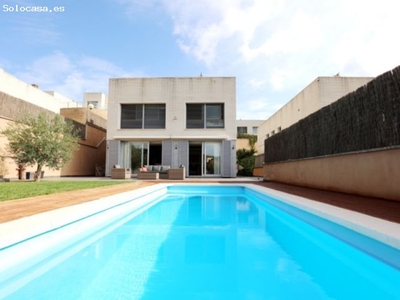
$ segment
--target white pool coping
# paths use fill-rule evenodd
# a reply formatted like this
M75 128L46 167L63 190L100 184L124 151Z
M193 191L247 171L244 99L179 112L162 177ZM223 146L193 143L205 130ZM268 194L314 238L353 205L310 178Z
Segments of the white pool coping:
M320 202L311 200L310 199L282 192L268 188L251 185L252 189L269 195L276 199L305 211L323 218L343 226L347 228L379 241L392 247L400 250L400 224L346 209Z
M60 227L117 205L144 197L153 192L166 189L168 186L177 185L211 185L234 186L242 186L267 195L277 199L283 202L336 223L386 244L392 247L400 250L400 224L381 219L338 207L282 192L268 188L244 183L238 184L206 183L168 183L164 184L159 184L130 191L71 206L50 211L0 224L0 249L5 248L17 243Z
M43 233L51 231L81 219L127 202L139 199L155 191L166 189L166 185L161 184L142 188L101 198L91 201L49 211L18 219L0 224L0 250Z

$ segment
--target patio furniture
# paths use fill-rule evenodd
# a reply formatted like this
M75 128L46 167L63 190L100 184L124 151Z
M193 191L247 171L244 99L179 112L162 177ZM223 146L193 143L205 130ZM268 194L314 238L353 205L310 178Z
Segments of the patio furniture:
M141 171L137 174L137 178L140 179L154 180L161 179L182 180L186 179L185 178L185 169L184 167L173 169L171 169L169 165L147 165L144 167L148 170L146 171Z
M173 169L169 169L168 174L168 179L175 180L184 180L185 178L185 168L183 167L179 168Z
M118 165L115 165L111 170L111 179L130 179L131 177L131 169L129 168L122 168Z
M158 180L159 178L159 173L155 172L139 172L137 175L137 179L150 180Z

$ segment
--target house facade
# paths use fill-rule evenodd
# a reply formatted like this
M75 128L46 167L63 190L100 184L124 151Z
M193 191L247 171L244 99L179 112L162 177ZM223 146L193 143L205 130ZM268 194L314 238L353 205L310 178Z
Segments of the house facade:
M133 174L137 174L139 168L144 165L168 165L172 168L185 167L186 176L217 177L236 177L236 79L232 77L201 77L165 78L132 78L110 79L108 101L107 150L106 176L110 176L110 169L115 165L131 168Z

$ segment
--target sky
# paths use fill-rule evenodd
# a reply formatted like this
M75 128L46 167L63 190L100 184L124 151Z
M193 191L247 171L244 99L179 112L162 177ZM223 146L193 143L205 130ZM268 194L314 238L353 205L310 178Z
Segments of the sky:
M400 27L400 1L396 0L152 0L0 0L0 68L26 82L38 84L41 90L55 91L76 101L82 103L84 92L101 92L108 94L108 78L135 77L169 77L232 76L236 78L237 119L267 119L281 107L319 76L377 76L400 65L400 41L398 31ZM39 7L47 7L51 12L32 12Z

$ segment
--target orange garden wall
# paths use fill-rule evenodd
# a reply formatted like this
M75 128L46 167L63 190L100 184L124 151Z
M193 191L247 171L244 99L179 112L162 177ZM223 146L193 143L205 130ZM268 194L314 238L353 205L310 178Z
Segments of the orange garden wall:
M96 165L98 165L104 168L105 164L106 150L106 131L92 126L88 124L86 126L87 133L86 131L87 140L79 140L79 149L75 151L73 160L61 171L61 176L91 176L95 175Z
M315 158L284 162L264 165L264 180L328 190L365 196L383 198L400 201L400 148L386 149L375 151L338 155L329 157Z

